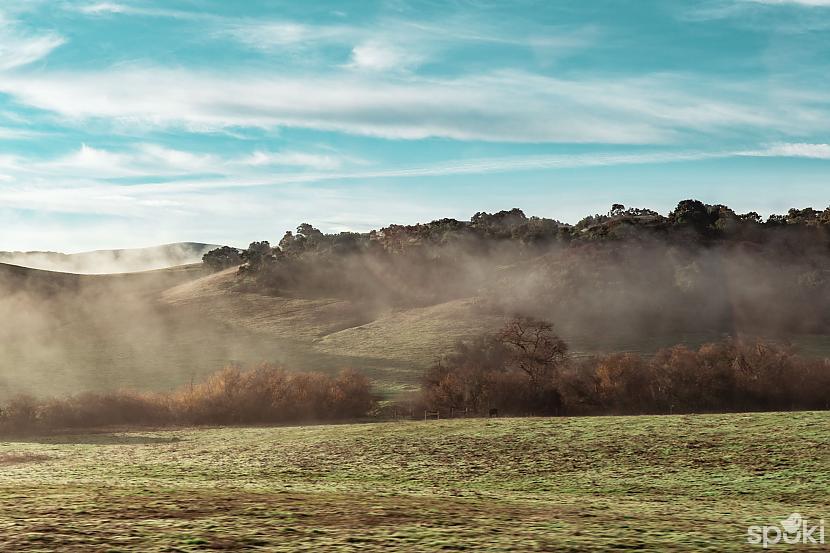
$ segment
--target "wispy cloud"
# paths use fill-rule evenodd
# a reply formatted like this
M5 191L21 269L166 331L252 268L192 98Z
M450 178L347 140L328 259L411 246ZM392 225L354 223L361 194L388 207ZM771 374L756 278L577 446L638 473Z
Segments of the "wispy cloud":
M362 164L366 161L340 156L294 151L285 151L273 152L258 150L253 153L235 162L236 165L267 168L276 166L301 167L319 170L334 170L342 168L346 163L357 163Z
M131 13L134 8L127 5L110 2L97 2L99 3L86 4L78 6L75 9L82 13L97 15L108 14L118 14Z
M759 4L776 5L796 5L810 7L830 7L830 0L742 0L740 1Z
M197 212L209 212L215 215L225 208L216 201L229 191L274 187L291 192L296 187L331 181L350 181L354 184L374 179L397 178L422 178L458 175L470 175L517 171L549 170L601 166L662 163L700 160L729 154L699 152L515 156L461 160L404 167L369 169L338 169L275 173L257 162L263 158L258 153L231 159L210 158L212 177L193 178L185 181L171 180L156 182L156 176L171 176L171 169L154 165L153 160L175 158L171 164L176 170L188 167L204 168L205 156L169 151L157 146L142 145L133 151L120 153L97 149L84 145L77 151L54 160L41 161L11 156L0 158L0 174L14 175L13 183L0 187L0 202L7 208L23 208L36 204L41 212L79 213L136 217L169 217ZM135 176L143 172L147 181L124 186L108 181L116 176Z
M310 25L287 20L261 21L256 21L222 18L217 18L213 20L217 24L213 33L216 37L229 37L251 49L266 52L277 52L287 47L294 48L301 46L309 47L314 46L320 47L331 43L348 44L358 40L359 32L356 28L347 26L321 25Z
M213 18L208 14L203 14L198 11L188 11L173 9L160 8L128 2L108 2L77 2L64 4L64 8L70 11L92 16L106 17L124 15L149 17L203 20Z
M721 129L762 128L790 134L826 127L830 115L822 108L801 109L799 105L768 104L766 94L755 94L752 83L744 84L708 82L691 76L657 75L633 79L601 79L567 80L513 71L439 79L414 77L398 79L340 73L328 75L270 77L243 73L231 75L159 68L118 69L98 72L15 74L0 80L0 91L31 107L54 112L70 121L103 120L122 125L181 127L197 131L237 127L274 128L284 126L399 139L420 139L430 137L507 142L668 143L678 139L684 133L705 133Z
M763 157L792 157L822 159L830 159L830 144L816 143L781 143L771 145L763 149L747 152L744 155Z
M250 154L230 157L174 150L151 144L141 144L128 151L116 152L82 145L78 150L52 160L40 160L10 156L0 157L0 171L20 177L18 181L52 182L55 176L60 184L49 184L48 188L58 190L65 188L75 189L79 184L99 190L104 186L117 197L191 192L218 189L251 188L331 181L362 181L393 178L421 178L531 171L543 171L610 166L667 164L749 156L764 157L807 157L830 159L830 146L823 144L780 144L755 150L616 152L506 156L452 160L418 165L366 168L367 161L347 157L295 151L273 152L255 151ZM133 183L125 187L109 181L118 177L136 177ZM189 176L187 180L165 180L163 178ZM275 166L285 170L275 172Z
M826 31L829 23L819 16L830 6L830 0L708 0L701 3L693 3L683 6L680 10L681 19L692 21L712 21L724 19L730 19L742 27L753 29L775 29L782 32L793 33L801 33L807 31Z
M24 159L17 156L7 156L4 163L0 160L0 169L4 166L28 177L34 176L94 180L134 177L155 179L169 177L192 177L208 174L233 178L256 174L272 174L276 168L324 171L341 169L349 165L366 163L352 157L312 152L290 151L269 151L259 150L235 157L221 157L214 154L184 151L145 142L127 150L115 151L82 144L77 150L50 160Z
M387 17L360 23L305 22L292 19L236 17L200 11L163 8L126 2L97 2L66 5L74 12L92 16L122 16L163 17L199 23L199 38L230 39L249 49L267 54L306 54L334 46L348 53L348 62L342 66L358 70L388 71L413 68L427 61L441 60L461 46L483 44L525 48L546 62L567 52L597 46L601 37L599 29L592 25L559 27L523 22L522 32L511 30L511 25L505 22L498 24L470 17L468 13L457 15L451 10L445 11L440 19L410 19Z
M4 127L0 127L0 140L19 140L30 139L36 137L43 136L44 133L37 131L26 129Z
M0 71L5 71L30 64L46 57L55 49L65 43L65 39L61 36L53 33L45 33L37 34L28 32L14 21L6 18L0 10Z

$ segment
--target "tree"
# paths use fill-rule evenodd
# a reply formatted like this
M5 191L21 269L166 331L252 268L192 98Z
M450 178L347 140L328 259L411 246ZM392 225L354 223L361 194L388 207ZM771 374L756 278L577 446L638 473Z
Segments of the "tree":
M619 217L625 214L625 205L616 203L612 205L612 206L607 216L614 217Z
M291 231L287 231L278 244L279 249L284 253L297 253L303 251L305 239L302 235L295 236Z
M268 241L262 241L260 242L252 242L246 250L242 253L242 257L250 271L256 272L262 269L264 265L274 260L275 258L273 251Z
M509 320L498 334L498 339L509 351L508 363L527 374L533 384L540 384L555 378L557 373L567 356L568 346L560 337L553 332L553 325L548 322L529 317L520 316Z
M738 221L754 224L758 224L762 223L762 218L758 213L753 211L754 212L750 212L743 214L737 215Z
M321 231L315 228L311 224L303 223L297 227L297 235L302 236L306 239L309 245L312 245L323 240L325 236Z
M484 236L495 238L508 238L511 236L513 229L527 222L527 218L523 211L517 208L514 208L508 211L505 210L492 214L484 212L477 212L471 219L471 227Z
M237 266L242 264L243 260L239 250L228 246L224 246L210 251L204 254L202 258L203 263L213 271L220 271L228 268Z
M697 200L684 200L679 202L676 208L670 215L670 220L677 225L690 226L702 233L708 230L709 226L717 218L717 214L713 217L708 210L706 205Z

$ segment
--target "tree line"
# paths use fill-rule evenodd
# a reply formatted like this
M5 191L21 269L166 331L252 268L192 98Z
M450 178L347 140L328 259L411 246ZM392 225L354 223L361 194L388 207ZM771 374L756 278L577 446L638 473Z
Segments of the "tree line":
M440 359L424 373L420 395L416 400L424 409L485 415L492 410L511 415L658 414L748 411L830 409L830 360L799 356L789 345L758 339L744 340L729 338L693 349L683 345L662 349L649 356L633 353L617 353L584 357L569 356L567 344L554 333L551 323L527 317L518 317L508 321L500 331L458 344L454 351Z
M830 207L823 210L791 208L786 214L772 214L765 220L756 212L738 213L721 203L713 205L690 199L679 202L675 209L664 216L653 210L613 204L607 213L587 216L574 225L547 218L528 216L518 208L493 213L477 212L468 222L449 218L413 225L393 225L365 233L346 232L326 234L307 223L301 224L295 231L287 231L275 247L268 241L254 242L245 250L227 247L218 248L205 254L203 260L207 266L217 270L242 265L247 273L257 273L277 261L307 253L341 254L377 250L400 253L427 244L437 245L455 242L481 246L481 242L507 241L526 246L563 242L588 242L600 240L630 240L640 238L658 238L680 243L710 243L720 241L744 241L762 243L781 236L827 243L830 238Z

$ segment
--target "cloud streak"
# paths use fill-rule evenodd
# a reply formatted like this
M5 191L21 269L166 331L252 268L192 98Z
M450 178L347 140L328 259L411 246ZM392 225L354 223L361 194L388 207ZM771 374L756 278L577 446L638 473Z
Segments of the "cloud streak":
M830 114L816 108L804 111L796 105L768 105L764 95L754 95L752 86L724 86L681 75L655 75L638 78L565 80L516 71L505 71L438 79L412 76L398 79L337 73L327 76L282 76L278 78L242 73L234 75L156 68L111 69L98 72L15 74L0 80L0 91L12 96L20 103L56 114L79 125L92 118L124 126L170 128L204 131L242 127L269 129L289 127L395 139L421 139L433 137L500 142L547 142L639 144L672 143L686 133L706 133L724 129L759 128L795 134L827 126Z
M763 157L785 157L806 158L830 160L830 144L800 143L782 143L772 145L764 149L744 153L748 156Z
M741 0L744 2L749 2L758 4L775 5L790 5L810 7L830 7L830 0Z
M18 183L50 183L45 185L13 187L0 190L0 199L21 206L35 199L44 209L58 209L67 198L62 193L83 197L84 191L116 200L114 207L121 210L123 199L196 192L221 189L254 188L339 181L362 181L393 178L421 178L531 171L544 171L612 166L666 164L738 157L796 157L830 159L830 144L778 144L757 150L694 151L666 151L627 153L556 154L524 156L509 156L456 160L412 166L367 168L354 167L352 158L299 152L256 152L232 158L173 150L150 144L143 144L129 152L113 152L84 145L75 152L51 161L40 161L12 156L0 157L0 171L13 175ZM136 182L127 186L111 183L109 178L136 177ZM272 171L275 166L291 169L302 165L304 171ZM162 180L166 177L192 177L185 180ZM53 184L53 177L59 177L57 185ZM36 190L37 197L27 196ZM50 200L45 196L56 193Z

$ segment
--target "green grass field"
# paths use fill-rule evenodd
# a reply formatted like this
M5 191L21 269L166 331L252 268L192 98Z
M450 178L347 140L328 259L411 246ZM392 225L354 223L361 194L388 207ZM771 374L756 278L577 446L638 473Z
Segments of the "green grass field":
M119 550L166 551L255 548L280 551L360 550L581 551L737 551L746 550L747 526L773 523L796 511L811 519L830 518L830 413L773 413L694 416L463 420L269 428L192 429L62 436L0 442L0 550L115 551Z

